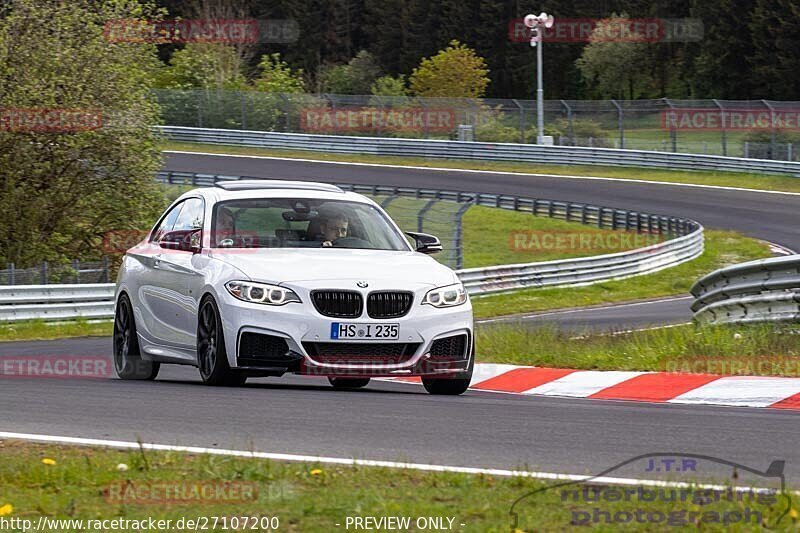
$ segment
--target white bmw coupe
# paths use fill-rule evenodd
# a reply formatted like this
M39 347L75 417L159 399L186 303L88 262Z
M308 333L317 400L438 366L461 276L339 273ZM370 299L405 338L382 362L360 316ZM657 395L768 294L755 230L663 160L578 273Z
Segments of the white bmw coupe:
M326 376L335 388L361 388L372 378L419 376L427 391L434 394L461 394L468 388L474 364L473 316L469 298L454 272L427 255L443 249L438 238L408 231L409 240L380 206L366 197L323 183L260 180L226 181L183 194L167 209L145 240L127 251L118 274L113 338L115 370L120 379L155 379L161 363L197 365L203 382L212 385L242 385L248 377L275 376L290 373Z

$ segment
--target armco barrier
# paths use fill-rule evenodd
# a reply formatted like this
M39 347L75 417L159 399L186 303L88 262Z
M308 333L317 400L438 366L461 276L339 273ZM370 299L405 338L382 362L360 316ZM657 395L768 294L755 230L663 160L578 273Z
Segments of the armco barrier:
M326 135L302 134L165 126L161 126L156 129L173 141L258 147L274 149L306 150L333 153L363 154L451 159L522 162L542 164L625 166L678 170L697 170L765 173L800 177L800 162L751 159L708 155L601 148L529 145L525 144L493 143Z
M384 186L337 184L344 189L371 195L390 195L444 200L516 211L581 223L604 229L636 231L675 237L647 247L613 254L543 262L456 270L470 295L477 296L511 291L529 287L562 286L577 286L650 273L691 260L703 253L704 238L702 225L691 220L613 208L568 202L503 195ZM114 284L79 285L0 286L0 322L33 319L56 320L74 318L109 318L113 316ZM164 182L208 186L218 181L240 179L244 177L172 172L161 172L156 178Z
M720 269L705 276L696 282L691 291L695 299L692 308L696 320L703 323L794 322L800 321L800 254L789 256L752 261Z
M103 284L68 284L0 286L0 322L12 322L35 319L50 321L80 318L93 319L109 318L113 316L114 295L115 285L110 283Z
M691 260L702 254L704 242L703 228L699 223L686 219L586 204L543 199L534 199L515 196L402 187L337 184L341 188L365 194L406 196L415 198L448 200L530 213L534 215L582 223L603 229L637 231L678 237L645 248L599 256L534 263L496 266L457 270L470 295L476 295L503 292L529 287L581 285L653 272ZM167 183L211 186L218 181L255 178L165 171L158 174L157 179Z

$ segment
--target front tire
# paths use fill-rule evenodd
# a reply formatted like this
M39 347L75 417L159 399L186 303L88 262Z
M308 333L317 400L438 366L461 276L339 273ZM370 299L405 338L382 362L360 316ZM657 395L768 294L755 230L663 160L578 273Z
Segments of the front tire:
M470 362L467 371L458 374L450 378L422 378L422 383L427 392L433 395L460 395L467 391L471 382L473 373L475 356L475 345L473 340L471 347Z
M221 319L218 308L213 298L207 297L202 301L198 315L197 350L198 365L203 382L208 385L217 386L239 386L245 383L247 378L246 374L232 370L228 363Z
M115 373L120 380L155 380L161 366L158 362L148 361L142 359L138 342L132 306L127 295L122 293L118 301L115 314L113 338L113 356Z
M329 381L333 388L339 390L348 390L359 389L367 386L370 382L370 378L352 378L328 377Z

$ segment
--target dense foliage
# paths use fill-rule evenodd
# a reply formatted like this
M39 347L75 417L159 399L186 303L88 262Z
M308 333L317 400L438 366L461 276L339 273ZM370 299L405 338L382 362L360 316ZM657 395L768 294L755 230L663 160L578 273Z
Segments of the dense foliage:
M795 0L567 0L556 2L528 3L485 0L252 0L240 3L249 16L264 19L297 19L300 31L297 42L285 44L262 43L253 53L252 66L257 65L262 54L277 52L295 69L301 68L314 80L321 65L346 64L362 49L372 53L384 75L410 75L424 57L431 57L455 38L476 51L487 62L490 80L486 96L529 99L535 95L534 64L535 54L527 42L511 42L508 23L534 10L550 12L558 19L605 18L614 13L624 13L633 18L695 18L703 22L703 38L698 42L655 42L635 47L636 63L633 67L642 78L635 80L634 95L641 98L680 97L738 99L762 98L797 99L800 92L800 8ZM545 43L545 97L550 98L587 98L613 95L603 90L598 81L585 78L576 64L588 44L584 42ZM172 14L196 16L193 0L159 0Z
M103 238L110 232L123 233L148 227L163 205L163 196L152 178L161 165L160 152L150 126L158 121L158 110L150 91L150 81L157 62L155 45L113 43L104 37L104 20L156 15L134 0L73 0L64 3L47 0L13 0L4 12L0 7L0 109L4 116L0 133L0 212L4 213L0 230L0 264L11 262L23 268L42 260L58 262L73 258L96 259L103 255ZM47 122L36 110L49 109Z

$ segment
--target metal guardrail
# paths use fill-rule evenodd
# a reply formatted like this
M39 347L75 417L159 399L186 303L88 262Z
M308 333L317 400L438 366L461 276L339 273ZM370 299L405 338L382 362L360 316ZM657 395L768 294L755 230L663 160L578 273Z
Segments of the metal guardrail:
M173 141L297 150L320 151L330 153L339 153L496 161L527 162L542 164L624 166L678 170L698 170L766 173L800 177L800 162L752 159L696 154L598 148L474 142L303 134L161 126L156 129Z
M484 142L531 143L536 139L537 100L519 99L423 97L330 94L272 93L250 90L209 90L195 89L157 89L153 91L160 105L165 125L174 126L300 133L412 138L453 139ZM661 98L628 100L544 100L545 135L552 135L558 145L690 153L799 161L798 145L783 128L800 106L800 102L759 100L677 99ZM719 127L704 128L705 124Z
M464 269L456 271L470 295L477 296L510 291L530 287L577 286L650 273L691 260L702 253L704 242L702 225L692 220L586 204L505 195L384 186L337 184L344 189L364 194L411 197L422 199L432 199L525 212L535 215L577 222L605 229L634 231L676 237L650 246L613 254L543 262ZM0 322L12 322L31 319L58 320L77 318L112 318L115 284L108 284L0 286ZM242 179L246 177L172 172L161 172L156 178L167 183L182 183L207 186L221 180Z
M727 323L770 322L800 322L800 254L789 256L752 261L717 270L705 276L696 282L690 291L695 298L692 308L696 320L703 323L721 324Z
M525 212L540 216L580 223L603 229L636 231L641 233L667 235L675 238L636 250L590 257L543 262L495 266L456 270L471 295L491 294L531 287L582 285L654 272L695 258L702 254L704 243L703 227L692 220L588 204L506 195L400 187L345 184L337 183L340 188L364 194L403 196L424 199L434 199ZM157 179L164 182L208 186L222 180L255 179L242 176L227 176L166 171L158 174Z
M101 284L68 284L0 286L0 322L15 322L24 320L39 319L50 321L80 318L90 319L109 318L113 316L115 284L111 283Z

